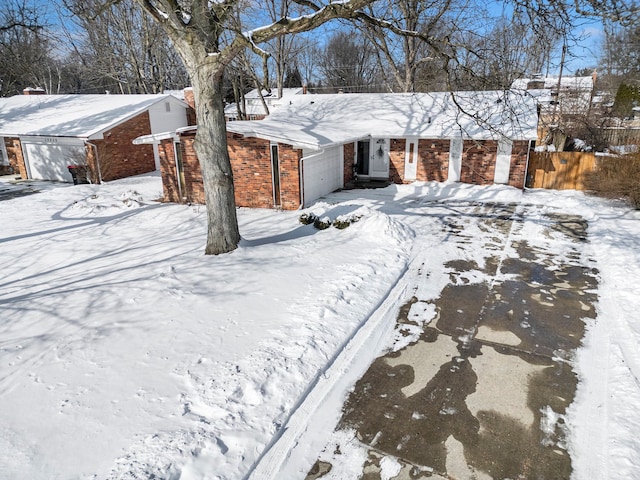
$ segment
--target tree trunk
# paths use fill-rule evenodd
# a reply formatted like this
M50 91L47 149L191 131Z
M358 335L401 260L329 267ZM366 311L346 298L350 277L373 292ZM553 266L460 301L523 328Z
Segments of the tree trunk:
M222 77L216 74L216 69L202 66L195 72L191 72L191 76L195 98L198 126L194 144L201 168L203 180L208 221L207 241L205 253L215 255L232 251L236 248L240 240L240 236L237 222L233 178L227 144L223 102Z

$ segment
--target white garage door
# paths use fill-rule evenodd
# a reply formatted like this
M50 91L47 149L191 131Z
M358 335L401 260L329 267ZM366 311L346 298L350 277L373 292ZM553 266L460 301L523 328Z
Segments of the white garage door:
M312 202L318 198L326 194L343 187L343 168L342 147L336 147L327 149L320 153L303 158L303 174L304 206L308 206Z
M84 146L76 140L72 143L67 143L48 141L41 141L23 140L22 145L29 176L30 178L35 179L71 182L72 178L67 166L74 164L82 163L84 158Z

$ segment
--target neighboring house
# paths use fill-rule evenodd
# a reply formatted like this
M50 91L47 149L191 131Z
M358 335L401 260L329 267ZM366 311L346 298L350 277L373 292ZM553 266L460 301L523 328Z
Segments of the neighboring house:
M539 121L538 144L542 149L546 145L554 144L554 149L563 150L565 142L569 139L569 132L579 131L594 114L600 115L604 114L604 96L596 93L595 89L596 79L596 71L592 75L579 77L567 76L560 77L556 76L546 77L539 76L515 80L512 84L512 89L526 91L536 98L539 108Z
M595 71L593 75L577 77L567 76L560 77L556 76L546 77L537 76L530 78L518 79L513 82L511 88L515 90L526 90L536 97L541 108L541 115L550 115L554 112L570 115L575 114L584 114L590 109L594 94L596 76Z
M314 200L355 180L382 180L403 183L418 181L455 181L484 185L498 183L523 188L531 143L536 139L537 116L535 99L525 93L491 91L450 93L299 95L262 121L227 122L227 138L234 179L237 206L294 209L308 205ZM159 143L165 201L204 203L203 184L198 160L193 148L196 126L161 135L138 138L135 143Z
M154 171L160 167L158 150L150 145L133 145L132 141L139 136L174 130L187 125L187 104L171 95L44 95L41 90L26 89L23 95L0 99L0 164L25 179L36 179L71 182L72 178L68 165L89 165L96 181L106 181Z
M606 133L609 145L609 150L617 152L637 152L640 144L640 107L632 107L631 115L625 118L610 117L604 129Z
M243 111L245 120L260 120L265 118L271 112L287 102L291 97L304 93L304 87L299 88L283 88L281 98L278 94L278 89L273 89L270 91L262 90L262 99L257 89L252 90L244 95L244 101L239 104L241 113ZM228 122L242 119L242 115L238 113L238 105L234 104L230 104L225 107L225 118ZM268 110L265 110L265 103Z

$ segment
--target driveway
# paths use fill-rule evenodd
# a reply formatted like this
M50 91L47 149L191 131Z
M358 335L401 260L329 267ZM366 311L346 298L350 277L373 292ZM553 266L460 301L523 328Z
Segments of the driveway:
M4 176L0 178L0 201L32 194L37 193L39 190L34 182L30 182L14 181L15 176Z
M444 203L420 212L438 216L441 232L430 232L449 242L453 255L444 263L448 280L437 296L431 294L436 273L429 270L429 248L423 241L414 261L417 281L410 296L397 315L395 344L391 351L376 359L349 394L336 432L352 436L368 452L358 478L373 479L570 479L573 464L567 449L565 415L575 395L577 380L570 361L585 332L585 320L595 318L597 273L582 253L587 237L587 222L578 216L540 213L537 205ZM335 475L344 446L331 441L306 478L310 480ZM467 251L477 249L480 241L481 257L470 258Z

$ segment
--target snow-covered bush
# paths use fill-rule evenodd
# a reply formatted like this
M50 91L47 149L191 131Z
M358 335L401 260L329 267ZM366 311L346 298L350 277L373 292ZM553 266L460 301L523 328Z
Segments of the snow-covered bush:
M301 224L308 225L313 224L318 218L314 213L304 213L300 215L299 220Z
M334 227L341 230L347 228L353 223L355 223L361 219L361 215L356 215L354 216L340 216L335 219L333 223Z
M319 230L323 230L327 229L331 226L332 222L330 218L326 216L321 218L316 218L316 219L313 224L315 228Z

